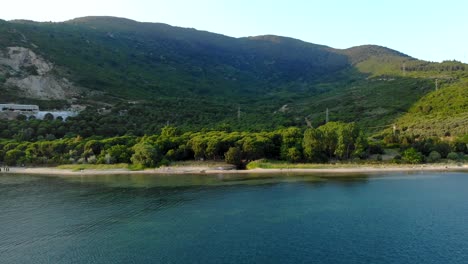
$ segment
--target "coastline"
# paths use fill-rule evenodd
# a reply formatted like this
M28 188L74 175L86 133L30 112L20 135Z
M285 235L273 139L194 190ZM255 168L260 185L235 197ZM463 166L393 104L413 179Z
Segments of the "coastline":
M166 175L175 174L253 174L276 173L304 173L308 174L321 173L334 173L342 175L346 174L365 173L396 172L440 171L464 171L468 172L468 164L459 165L453 164L439 165L421 164L419 165L406 165L392 166L388 165L370 166L342 167L338 166L331 168L316 168L312 169L294 168L287 168L263 169L259 168L247 170L228 170L220 168L214 168L199 166L186 166L166 167L134 171L126 169L105 169L101 170L95 169L88 169L76 171L69 169L61 169L53 167L10 167L9 172L0 172L0 175L9 174L52 175L60 175L64 176L71 175L77 176L88 175L107 175L130 174Z

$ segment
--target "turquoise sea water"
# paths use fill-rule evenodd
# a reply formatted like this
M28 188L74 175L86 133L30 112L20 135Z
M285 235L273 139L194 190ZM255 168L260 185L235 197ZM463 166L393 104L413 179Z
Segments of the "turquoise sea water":
M0 263L426 263L468 263L468 173L399 173L367 176L337 177L262 175L222 175L202 176L178 175L162 176L142 175L54 177L0 174Z

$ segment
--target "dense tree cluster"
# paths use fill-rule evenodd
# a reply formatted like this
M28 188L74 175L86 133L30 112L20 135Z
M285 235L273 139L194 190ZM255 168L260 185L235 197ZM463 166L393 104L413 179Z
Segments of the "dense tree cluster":
M54 120L52 115L46 114L44 121L20 115L14 120L0 120L0 138L13 139L20 141L32 141L51 140L64 137L71 138L79 135L86 138L93 136L111 137L127 135L139 136L156 134L169 123L184 132L204 129L215 130L235 130L248 131L271 130L280 127L297 125L290 116L284 113L278 113L272 116L273 108L262 109L254 107L255 111L251 108L246 109L249 113L242 113L242 119L238 120L236 111L226 112L226 105L214 104L205 101L189 100L179 101L181 100L169 100L136 104L122 103L108 109L98 109L90 106L75 117L70 117L65 121L60 117ZM174 112L174 105L178 106ZM237 105L230 108L237 109Z
M423 61L413 60L415 61L410 61L406 62L404 66L404 70L409 71L440 71L438 72L447 71L464 71L466 70L465 66L467 65L457 61L444 61L441 63L435 63ZM403 67L402 65L402 69L403 71Z
M179 133L176 128L169 126L164 127L159 134L139 137L135 136L123 136L107 138L93 137L85 138L78 136L53 140L26 141L16 140L8 140L0 141L0 160L10 165L27 164L45 165L49 164L90 163L106 164L115 163L129 163L145 167L153 167L173 161L196 159L197 160L225 160L229 163L239 166L248 161L264 158L286 160L292 162L304 161L317 162L325 162L331 159L346 160L352 158L363 158L367 156L368 145L361 130L353 123L330 122L318 128L310 128L305 131L296 127L291 127L268 132L242 132L208 131Z
M443 140L438 137L426 137L411 135L387 135L383 140L383 144L388 147L399 147L402 155L395 158L397 162L402 161L406 163L439 162L441 159L458 160L464 160L466 155L468 154L468 136L458 138L449 140Z
M96 136L88 137L72 134L59 134L60 139L55 139L57 134L48 134L50 126L65 126L67 122L57 121L37 122L31 119L29 124L38 124L38 127L31 126L22 130L11 139L0 140L0 161L10 165L49 165L83 163L100 164L128 163L141 167L152 167L167 164L173 161L190 160L223 160L242 168L247 162L263 158L293 162L323 162L365 159L372 154L384 154L384 148L400 148L401 155L397 155L393 161L409 163L434 162L444 159L461 160L468 154L467 137L449 141L444 141L436 137L425 138L420 136L388 135L381 141L368 141L363 132L355 123L330 122L317 128L302 129L297 127L282 128L273 131L251 132L231 132L224 130L204 130L197 132L183 132L171 126L164 126L158 134L146 135L142 136L128 135L109 137ZM46 136L38 136L33 140L34 131L42 131ZM11 132L2 130L2 136Z

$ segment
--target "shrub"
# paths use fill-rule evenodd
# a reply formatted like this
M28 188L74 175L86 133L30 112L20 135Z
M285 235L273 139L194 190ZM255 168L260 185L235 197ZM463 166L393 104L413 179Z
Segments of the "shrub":
M446 158L448 154L449 153L451 152L451 148L449 144L446 142L440 142L436 144L435 143L434 150L440 153L442 158Z
M440 153L436 152L438 151L433 151L428 155L428 159L427 160L432 163L440 161L441 157Z
M392 158L392 163L400 164L402 159L401 155L395 155L393 159Z
M301 153L297 148L293 147L291 148L289 148L287 153L286 157L289 162L298 162L302 157L301 158Z
M405 150L402 155L402 160L407 163L415 164L420 163L423 161L423 155L419 152L417 152L414 148L410 148L406 150Z
M466 143L459 141L455 141L457 142L453 142L450 144L453 151L455 152L468 153L468 147Z
M452 160L457 160L459 159L459 155L458 154L454 152L450 152L447 156L447 159Z
M228 151L225 154L225 159L226 163L234 165L238 168L240 168L242 165L242 153L239 147L230 147Z
M4 159L5 163L9 166L13 166L21 163L22 158L25 156L25 153L22 151L15 149L6 151Z
M168 166L170 165L170 161L168 159L164 158L157 164L158 166L159 167L164 166Z
M384 150L382 146L380 145L382 144L376 143L370 143L369 146L369 153L372 154L384 154Z
M90 164L95 164L97 163L97 159L95 155L90 155L92 156L88 157L87 162Z
M16 118L17 120L21 120L22 121L27 120L27 116L23 115L24 114L19 114Z

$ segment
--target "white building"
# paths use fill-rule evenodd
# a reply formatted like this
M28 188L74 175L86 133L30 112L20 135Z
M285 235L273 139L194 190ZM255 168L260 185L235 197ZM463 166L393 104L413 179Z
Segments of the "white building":
M0 104L0 112L15 112L27 115L36 114L39 112L39 107L36 105L31 105L11 104Z
M78 111L40 111L38 106L36 105L9 104L0 104L0 118L15 119L19 115L24 115L28 117L33 116L38 119L44 119L45 115L49 113L53 115L54 119L60 116L64 119L66 119L69 117L73 117L78 115Z

